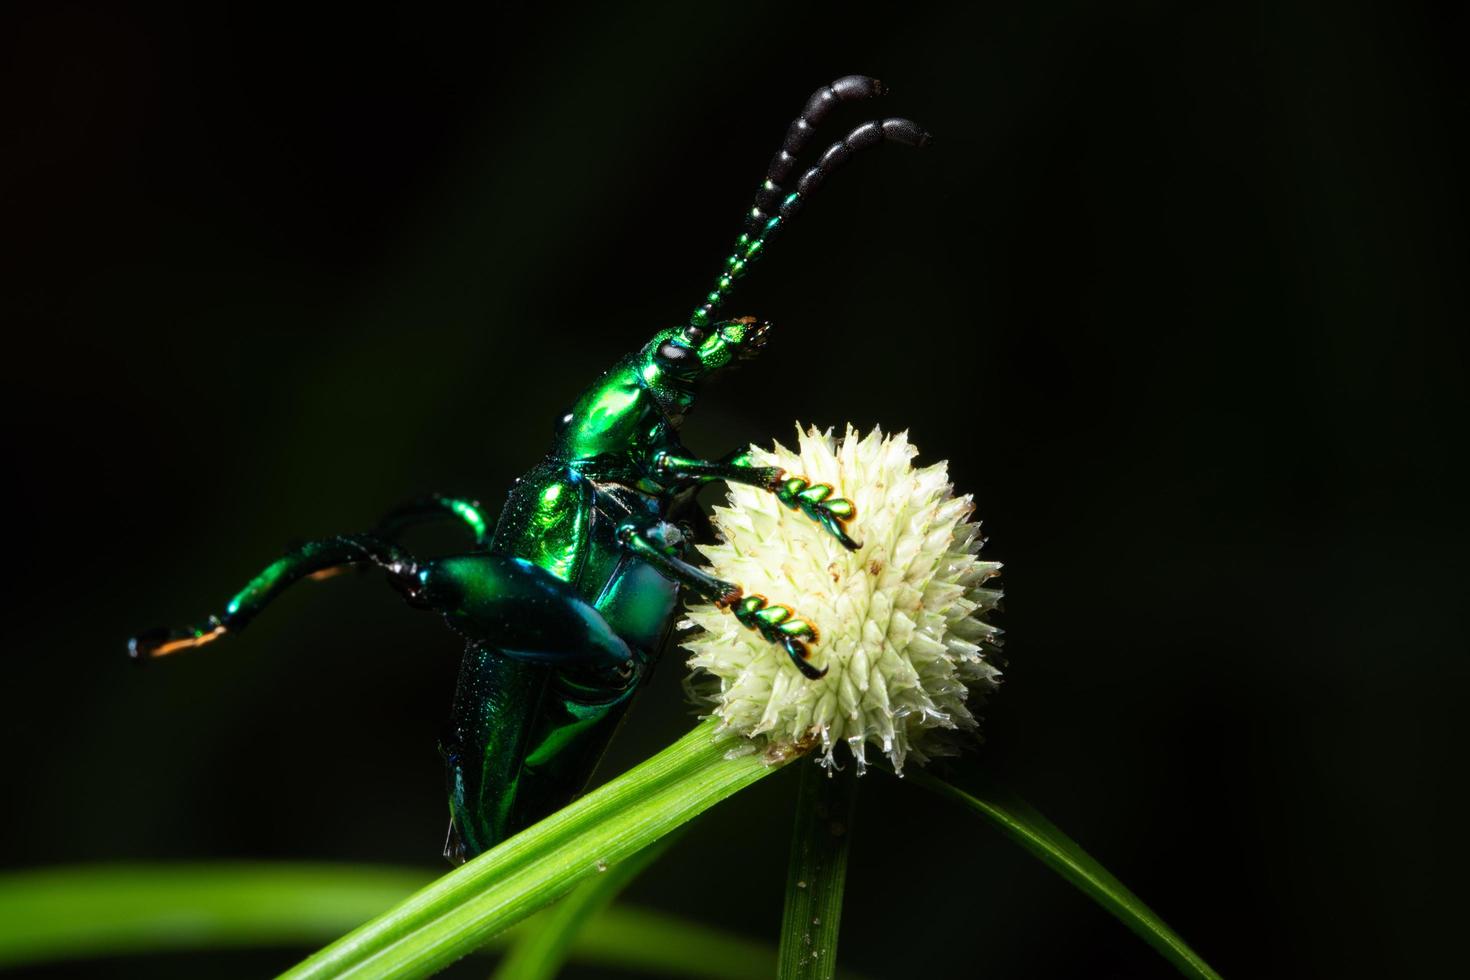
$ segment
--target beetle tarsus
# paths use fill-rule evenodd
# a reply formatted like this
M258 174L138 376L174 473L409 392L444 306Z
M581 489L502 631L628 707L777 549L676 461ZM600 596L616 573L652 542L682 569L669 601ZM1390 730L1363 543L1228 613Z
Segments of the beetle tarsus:
M819 669L810 664L811 651L809 645L819 642L820 635L816 627L807 620L797 617L791 607L783 604L771 604L764 595L756 593L745 596L732 608L736 619L744 626L757 632L768 642L781 646L801 673L810 680L820 680L827 672L825 668Z
M212 618L209 626L202 628L191 628L177 629L162 627L147 630L132 637L128 640L128 654L134 661L141 662L159 658L182 650L194 648L216 640L227 632L226 626L217 619Z
M862 546L847 533L845 525L856 518L856 506L846 498L830 496L835 492L833 487L826 483L811 484L805 477L783 474L773 489L777 499L791 509L800 512L819 523L849 551L857 551Z

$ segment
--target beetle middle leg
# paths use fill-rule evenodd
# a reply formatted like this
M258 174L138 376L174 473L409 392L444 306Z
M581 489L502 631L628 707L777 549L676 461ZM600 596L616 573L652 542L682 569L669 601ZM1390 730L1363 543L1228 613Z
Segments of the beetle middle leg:
M386 539L393 539L402 531L410 527L448 518L460 520L473 534L475 547L482 547L486 542L490 528L483 511L476 501L434 493L408 501L389 512L379 523L372 533Z
M678 541L665 531L673 525L661 524L646 528L628 522L619 527L616 536L618 543L667 577L720 608L729 608L742 625L757 632L769 642L780 645L801 673L810 680L817 680L826 675L826 668L817 668L810 663L811 650L809 645L818 641L820 635L812 624L796 615L792 607L770 603L763 595L755 594L747 595L741 586L714 577L676 554Z

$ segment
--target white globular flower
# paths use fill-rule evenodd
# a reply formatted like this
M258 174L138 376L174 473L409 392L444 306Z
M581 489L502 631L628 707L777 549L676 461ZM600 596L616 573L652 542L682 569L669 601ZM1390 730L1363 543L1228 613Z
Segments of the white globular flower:
M811 647L811 664L828 672L819 681L804 677L781 646L742 626L729 612L710 604L691 605L685 625L698 628L686 641L696 691L703 687L722 729L759 741L773 755L790 755L819 743L825 765L834 766L833 747L845 741L860 772L865 766L867 745L877 747L900 773L907 758L919 762L952 751L947 735L977 727L971 704L997 685L1000 630L983 618L1000 600L1000 590L989 586L1001 564L980 560L980 525L970 521L972 498L954 495L945 461L917 468L907 434L887 435L876 429L862 438L849 426L844 437L798 427L798 450L751 448L752 464L778 467L813 484L824 483L856 506L847 530L862 546L849 552L814 519L786 507L768 490L731 483L728 505L713 508L721 543L700 547L715 576L791 609L814 626L820 639Z

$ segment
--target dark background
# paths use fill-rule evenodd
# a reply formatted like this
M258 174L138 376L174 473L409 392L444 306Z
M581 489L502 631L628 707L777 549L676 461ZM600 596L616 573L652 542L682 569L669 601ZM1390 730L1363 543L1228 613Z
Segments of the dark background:
M878 74L895 90L878 111L916 117L938 136L929 151L874 150L829 181L729 306L777 322L765 360L706 394L685 435L705 453L790 434L793 420L904 429L980 503L993 555L1007 563L1009 681L988 712L985 761L1114 871L1228 976L1428 976L1456 942L1461 712L1467 676L1461 406L1464 371L1464 12L1306 1L1286 4L1001 4L900 11L751 3L575 12L564 7L323 14L242 5L179 16L46 3L4 18L4 151L0 158L8 532L0 858L8 867L120 859L285 858L409 862L437 871L445 817L436 741L456 672L456 641L372 580L343 579L290 593L242 639L143 670L125 660L122 641L135 628L201 618L291 540L369 526L391 503L434 488L495 502L544 449L553 417L610 361L687 313L708 284L783 128L815 86L850 71ZM843 960L873 976L1166 977L1170 968L1140 941L988 828L878 774L865 783L843 935ZM794 782L787 771L714 811L630 892L632 899L775 940ZM670 741L691 723L672 656L613 749L605 772L617 772ZM261 975L297 958L286 951L109 962L113 975Z

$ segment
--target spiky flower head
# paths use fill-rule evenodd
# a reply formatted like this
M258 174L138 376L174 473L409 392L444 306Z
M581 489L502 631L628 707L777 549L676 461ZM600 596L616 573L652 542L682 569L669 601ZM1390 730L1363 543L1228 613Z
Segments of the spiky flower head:
M844 549L819 523L783 506L774 495L760 488L730 484L729 505L713 509L721 542L700 548L717 577L791 608L819 630L810 661L828 672L819 681L804 677L784 651L711 604L692 605L688 622L699 629L687 640L696 691L703 686L723 729L760 741L777 754L788 754L820 742L824 765L834 765L833 747L846 741L860 772L868 744L879 748L899 771L908 757L918 762L952 751L950 734L977 727L970 705L999 682L995 660L1001 631L983 618L1000 599L1000 591L985 584L999 573L1000 563L980 561L980 525L969 521L973 499L954 495L945 461L917 468L907 434L886 435L877 428L862 438L849 425L843 438L797 426L797 450L751 448L752 462L833 486L834 494L852 501L857 511L848 531L862 544L855 552Z

